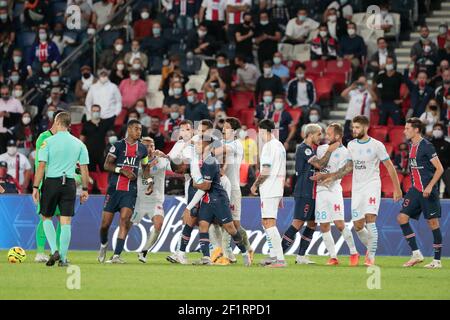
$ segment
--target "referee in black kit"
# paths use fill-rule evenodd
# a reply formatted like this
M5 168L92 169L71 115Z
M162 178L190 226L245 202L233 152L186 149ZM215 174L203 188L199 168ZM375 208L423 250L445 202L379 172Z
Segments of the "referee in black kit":
M59 260L59 266L67 266L67 254L71 237L71 220L74 215L74 211L76 198L76 184L74 179L76 166L79 162L81 170L83 191L80 197L81 203L87 202L88 196L87 189L89 181L89 175L88 168L89 160L87 148L80 140L70 134L68 130L71 123L70 113L62 112L56 116L55 120L56 134L44 141L38 153L39 163L36 173L33 186L33 199L36 204L40 201L40 213L43 219L43 227L52 253L46 266L52 266ZM61 214L60 221L61 225L60 246L60 253L57 249L55 229L52 220L53 215L57 206L59 206ZM42 197L39 196L39 186L44 176L45 171L45 179L41 188Z

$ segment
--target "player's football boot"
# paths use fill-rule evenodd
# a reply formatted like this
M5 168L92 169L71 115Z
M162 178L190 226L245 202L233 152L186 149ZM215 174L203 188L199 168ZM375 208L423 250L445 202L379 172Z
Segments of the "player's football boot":
M357 253L350 255L349 259L350 261L350 266L357 266L359 263L359 259L360 255Z
M274 261L270 264L265 266L265 267L270 268L283 268L287 267L287 265L286 261L282 260L276 260Z
M375 264L375 259L373 259L367 258L365 261L364 265L368 267L376 265Z
M140 262L145 263L147 262L146 255L144 252L140 252L139 254L138 252L138 259Z
M58 263L58 267L68 267L69 265L68 261L67 260L65 261L60 260Z
M244 266L249 267L252 265L252 259L249 253L248 252L242 255L243 259Z
M195 265L212 265L211 258L208 256L204 256L200 259L195 261L194 260L192 264Z
M297 264L303 265L316 264L314 261L310 260L308 256L301 256L297 255L295 262Z
M262 266L266 266L272 264L275 260L275 259L270 257L266 257L266 258L260 261L260 265Z
M38 263L46 263L49 259L50 258L46 255L42 253L37 253L35 257L34 261Z
M214 263L220 258L223 256L222 248L221 247L217 247L212 251L211 256L211 261Z
M104 244L101 244L98 255L98 257L97 259L99 263L104 263L106 259L107 248L108 244L102 245Z
M425 268L430 269L438 269L442 268L442 264L440 260L433 260L432 262L424 266Z
M404 264L403 263L403 267L412 267L419 263L423 262L424 258L422 254L419 252L417 253L413 253L411 259Z
M339 263L338 259L336 258L331 258L327 261L326 265L338 265Z
M55 253L51 255L50 255L49 259L46 263L46 266L52 266L57 262L60 260L60 255L58 251L55 251Z
M166 260L172 263L188 264L188 262L186 258L184 253L180 252L176 252L166 257Z
M214 262L212 263L215 265L230 265L231 263L229 259L225 257L221 257L219 258Z
M119 255L113 255L110 260L108 260L104 263L111 264L125 264L125 261L121 259Z

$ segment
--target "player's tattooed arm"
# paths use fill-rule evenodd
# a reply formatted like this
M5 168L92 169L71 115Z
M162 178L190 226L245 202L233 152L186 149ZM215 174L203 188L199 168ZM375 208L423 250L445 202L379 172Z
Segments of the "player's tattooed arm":
M354 161L350 160L346 163L347 164L333 174L332 173L332 178L334 180L332 181L341 179L348 174L353 171L353 162Z
M329 145L327 150L324 155L320 158L316 157L311 158L310 163L313 167L319 170L320 170L327 166L333 152L340 146L340 142L336 142L330 145Z
M251 188L251 192L253 195L257 195L257 190L259 189L260 185L264 183L269 176L270 174L270 166L263 166L263 170L262 170Z

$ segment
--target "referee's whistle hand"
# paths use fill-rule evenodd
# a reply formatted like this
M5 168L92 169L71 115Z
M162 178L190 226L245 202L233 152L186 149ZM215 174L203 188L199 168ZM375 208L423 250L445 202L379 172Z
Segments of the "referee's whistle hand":
M89 196L87 191L83 191L80 196L80 203L83 204L88 200Z
M35 204L38 204L39 202L39 200L40 198L38 189L33 188L32 197Z

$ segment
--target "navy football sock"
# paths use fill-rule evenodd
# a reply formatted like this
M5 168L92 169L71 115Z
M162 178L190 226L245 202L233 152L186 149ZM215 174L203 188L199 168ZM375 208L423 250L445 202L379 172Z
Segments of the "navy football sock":
M401 228L405 239L413 251L414 251L418 250L418 246L417 246L415 233L413 231L409 223L410 222L400 225Z
M101 228L100 231L100 240L102 245L103 245L107 244L108 240L108 229L104 228Z
M114 253L114 255L120 255L122 253L125 241L126 240L118 238L116 243L116 247Z
M435 260L439 260L441 259L442 241L442 236L440 228L436 228L438 229L432 230L434 240L433 242L434 254L434 258Z
M305 227L305 229L302 234L301 236L301 240L299 248L298 255L303 256L305 255L310 243L311 243L312 238L315 231L315 230L308 227Z
M284 253L292 244L295 240L296 233L300 230L296 229L292 224L286 231L282 239L282 248Z
M241 236L240 232L236 232L236 234L232 236L232 238L236 246L239 248L242 253L246 253L246 247L245 247L242 235Z
M189 244L191 233L192 233L193 227L190 226L186 224L183 229L182 232L182 234L180 246L180 251L185 253L187 245Z
M210 252L209 243L210 243L209 238L209 233L207 232L205 233L199 233L199 240L202 253L204 257L208 257L210 256Z

